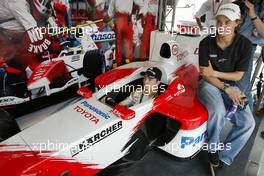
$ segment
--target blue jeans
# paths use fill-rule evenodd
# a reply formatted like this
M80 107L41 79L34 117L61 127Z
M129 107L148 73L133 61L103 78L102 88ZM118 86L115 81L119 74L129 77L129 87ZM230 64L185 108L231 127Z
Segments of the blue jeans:
M207 126L208 138L209 151L212 151L216 149L210 148L210 146L220 145L220 136L221 132L224 127L226 120L225 116L227 107L229 107L233 102L224 92L220 90L216 87L209 83L201 79L199 83L198 95L201 102L208 110L208 122ZM247 142L251 135L254 129L255 125L254 118L248 104L245 109L236 112L236 118L232 122L232 128L224 142L225 146L219 153L219 159L230 166L234 159L244 146ZM230 144L227 148L225 144Z
M237 86L238 86L240 90L244 91L245 94L249 102L249 106L252 112L253 112L253 99L250 87L251 73L252 75L253 65L253 60L256 49L256 46L253 45L252 47L252 51L249 63L248 71L245 72L241 80L237 82Z

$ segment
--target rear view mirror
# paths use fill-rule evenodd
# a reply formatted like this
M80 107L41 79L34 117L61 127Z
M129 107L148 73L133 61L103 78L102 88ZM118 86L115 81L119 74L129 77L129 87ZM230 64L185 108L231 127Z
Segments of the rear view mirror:
M84 86L83 86L79 88L77 92L77 94L78 94L85 98L90 98L92 95L92 91L88 88Z

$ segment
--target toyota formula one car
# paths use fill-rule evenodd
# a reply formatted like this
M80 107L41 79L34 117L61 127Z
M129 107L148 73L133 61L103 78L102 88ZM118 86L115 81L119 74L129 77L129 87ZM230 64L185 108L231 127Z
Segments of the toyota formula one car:
M190 158L200 151L206 139L207 113L206 109L199 101L197 95L197 87L199 75L198 68L197 47L201 37L194 37L178 36L176 42L171 35L153 31L151 41L156 41L151 47L151 60L144 62L134 62L109 71L98 76L94 81L98 89L95 93L83 86L77 91L83 98L76 103L71 105L4 141L0 145L0 169L2 175L15 176L19 175L28 176L34 175L39 176L93 176L122 158L133 160L140 158L146 149L151 146L164 151L178 158ZM141 73L154 65L162 71L161 85L164 89L155 99L151 99L128 108L119 104L131 93L126 91L126 87L141 84L143 79ZM102 101L114 91L116 95L113 101Z
M60 92L74 85L78 85L79 86L87 84L89 79L93 79L98 75L104 72L106 68L111 67L111 62L114 58L114 45L108 48L105 52L97 47L96 42L110 42L115 40L115 36L113 31L107 32L100 32L96 29L89 35L80 35L73 40L75 41L65 41L61 44L63 48L57 57L54 53L47 53L42 56L42 61L34 70L26 69L26 71L22 71L15 68L11 67L4 63L0 65L0 70L4 71L0 77L0 107L6 107L21 104L37 98ZM81 29L85 30L91 30L91 25L87 25ZM94 29L93 25L92 29Z

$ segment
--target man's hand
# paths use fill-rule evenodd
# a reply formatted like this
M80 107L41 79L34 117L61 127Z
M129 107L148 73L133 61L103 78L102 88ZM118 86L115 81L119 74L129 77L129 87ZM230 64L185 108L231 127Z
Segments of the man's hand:
M201 76L212 77L216 77L216 72L212 67L210 60L209 62L209 66L207 67L201 66L200 69L200 74Z
M244 2L247 8L249 9L248 14L251 18L253 18L257 16L255 12L254 4L248 1L249 0L244 0Z
M245 97L244 93L240 92L242 91L237 90L232 87L229 87L225 89L225 92L233 102L234 104L239 106L244 107L245 101L245 99L242 99Z

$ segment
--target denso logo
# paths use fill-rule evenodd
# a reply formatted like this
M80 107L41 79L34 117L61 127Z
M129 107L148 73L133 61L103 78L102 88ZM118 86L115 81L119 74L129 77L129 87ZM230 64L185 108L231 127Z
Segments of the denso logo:
M131 110L127 110L126 112L121 112L117 109L113 109L115 110L109 111L111 112L117 116L118 117L124 120L129 120L135 117L135 113L130 114L130 112L129 111ZM127 112L128 114L125 113Z
M202 142L207 136L207 131L206 131L199 136L195 138L193 137L188 137L182 136L181 139L181 148L183 149L187 146L193 145L191 146L194 147L198 144Z
M117 110L115 108L113 111L109 111L111 112L117 116L117 117L122 118L123 114Z
M102 111L88 103L89 102L84 101L80 103L82 104L82 105L86 107L90 110L94 112L98 115L99 115L104 118L107 119L111 118L110 117L108 113Z
M108 40L106 41L111 40L115 40L115 33L111 32L107 32L109 33L102 33L96 34L92 34L91 37L93 41L97 41Z

